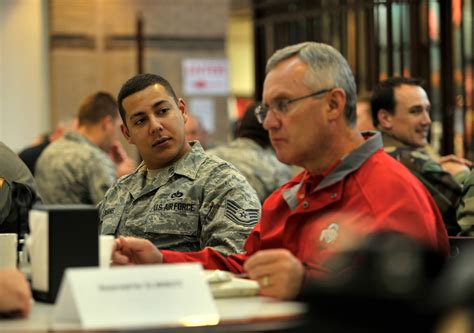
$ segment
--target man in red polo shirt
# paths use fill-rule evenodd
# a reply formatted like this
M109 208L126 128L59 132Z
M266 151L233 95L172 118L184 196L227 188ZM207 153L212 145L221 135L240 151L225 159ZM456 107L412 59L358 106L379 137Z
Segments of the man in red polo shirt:
M316 277L342 272L354 263L335 264L330 259L350 242L379 231L395 231L411 237L447 255L449 250L447 235L441 216L432 198L422 184L402 165L384 152L380 134L369 134L364 137L356 130L356 87L350 67L339 52L325 44L307 42L280 49L269 59L263 93L263 104L255 110L257 118L269 132L272 144L280 161L303 167L305 170L272 194L264 203L260 220L246 240L244 253L225 256L210 248L197 252L187 253L159 250L147 241L135 238L122 238L117 241L113 256L114 264L134 264L183 262L198 261L207 269L223 269L238 273L245 272L260 284L262 295L291 299L298 294L306 277Z

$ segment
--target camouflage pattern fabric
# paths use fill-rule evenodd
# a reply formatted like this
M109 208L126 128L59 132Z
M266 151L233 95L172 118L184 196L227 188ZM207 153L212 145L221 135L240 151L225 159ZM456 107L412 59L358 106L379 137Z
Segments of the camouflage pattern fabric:
M280 162L276 157L274 150L270 148L264 148L249 138L238 138L228 144L208 150L208 153L215 155L232 164L242 173L250 184L256 191L261 202L262 202L274 191L287 182L292 178L292 171L291 167Z
M462 230L462 235L474 237L474 172L471 172L469 176L466 179L463 185L463 194L457 209L457 214L458 222Z
M399 161L413 173L426 187L433 197L442 215L449 235L457 235L461 230L456 217L456 211L462 192L462 187L452 175L442 169L441 165L429 157L429 156L422 148L415 148L407 146L383 132L384 150L393 157Z
M244 241L260 217L260 205L256 192L234 166L216 157L205 153L198 141L192 143L192 148L183 158L171 165L158 171L155 177L151 178L143 162L134 173L123 177L109 190L100 205L101 233L108 234L140 237L148 239L159 248L186 252L199 250L208 247L212 247L224 254L238 253L242 251Z
M35 176L39 190L45 204L98 204L103 198L106 192L116 179L116 172L114 164L105 152L78 133L74 132L70 132L63 137L51 143L40 156L37 163Z

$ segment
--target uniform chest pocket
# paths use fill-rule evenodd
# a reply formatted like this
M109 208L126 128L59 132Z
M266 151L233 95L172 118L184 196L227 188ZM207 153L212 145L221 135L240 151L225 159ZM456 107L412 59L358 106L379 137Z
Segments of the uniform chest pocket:
M116 207L104 207L103 212L101 218L101 233L104 234L115 234L117 230L121 217L123 212L124 206L118 206Z
M192 203L176 202L155 205L154 209L150 211L146 219L145 232L156 234L166 234L190 236L195 236L198 234L199 222L199 212L196 204Z

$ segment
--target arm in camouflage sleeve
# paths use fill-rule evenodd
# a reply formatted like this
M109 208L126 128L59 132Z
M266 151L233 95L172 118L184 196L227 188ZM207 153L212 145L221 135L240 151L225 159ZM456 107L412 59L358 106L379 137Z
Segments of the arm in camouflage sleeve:
M104 158L97 158L92 161L88 164L88 177L87 175L88 182L88 186L90 194L91 199L94 204L98 204L104 197L107 191L116 180L115 175L115 169L113 164L111 160L104 154Z
M203 204L200 210L200 219L202 224L201 239L201 247L212 247L225 255L229 254L242 252L244 241L259 219L261 206L255 190L249 185L245 178L234 168L226 164L221 164L212 171L204 187L204 197Z
M470 236L474 236L474 174L472 171L466 179L464 183L462 196L459 204L457 208L457 213L458 223L463 231L463 234L467 233Z

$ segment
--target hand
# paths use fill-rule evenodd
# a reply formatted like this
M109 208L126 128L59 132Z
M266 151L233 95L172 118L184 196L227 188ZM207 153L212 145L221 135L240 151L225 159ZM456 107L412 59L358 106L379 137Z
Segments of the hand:
M0 312L5 313L13 312L18 313L23 317L27 317L30 313L31 307L30 298L31 300L31 294L29 285L26 279L22 273L16 269L12 268L8 268L0 270Z
M453 154L450 155L442 156L440 157L438 162L441 164L445 163L446 162L455 162L461 164L462 164L468 167L472 167L474 163L469 160L457 156Z
M257 281L260 285L261 289L261 295L275 297L283 299L291 299L297 296L301 288L304 276L304 268L301 262L289 251L285 249L273 249L269 250L262 250L253 255L245 262L244 267L250 278Z
M163 256L159 250L150 241L143 239L132 237L124 237L122 236L116 240L113 248L112 257L112 265L126 265L149 264L157 264L163 262Z
M119 164L120 163L127 158L129 157L121 144L118 140L115 140L111 146L108 152L108 154L111 159L115 164Z
M472 166L472 162L466 159L452 155L446 155L448 156L443 156L439 158L439 161L438 161L441 166L443 170L449 173L454 176L458 173L467 171L468 172L471 170L468 168Z

